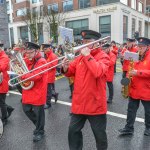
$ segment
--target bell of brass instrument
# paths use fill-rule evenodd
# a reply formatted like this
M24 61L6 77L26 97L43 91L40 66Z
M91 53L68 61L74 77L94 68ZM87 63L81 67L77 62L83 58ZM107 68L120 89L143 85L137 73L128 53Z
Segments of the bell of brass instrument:
M125 99L129 97L129 90L132 77L130 76L127 78L123 78L121 81L122 86L123 84L122 88L122 92L121 90L122 95ZM134 64L134 62L131 58L129 66L129 72L133 70Z
M14 51L16 50L12 51L12 54L13 58L10 62L10 64L12 71L16 73L16 75L24 74L29 72L29 71L24 60L20 51ZM25 90L29 90L30 89L34 86L34 82L32 81L28 81L30 80L23 82L20 83L21 87ZM9 81L9 85L12 86L14 85L13 80L14 79L10 80ZM19 78L17 78L17 81L19 82L22 80Z

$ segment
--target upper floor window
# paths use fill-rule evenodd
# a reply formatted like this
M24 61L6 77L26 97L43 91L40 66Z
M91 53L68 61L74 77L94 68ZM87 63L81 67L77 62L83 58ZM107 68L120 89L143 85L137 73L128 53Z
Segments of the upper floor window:
M69 11L73 10L73 0L67 0L69 1L64 1L63 4L63 11Z
M143 12L143 3L139 2L138 5L138 10L139 12Z
M16 16L25 16L27 13L27 9L25 8L21 9L18 9L16 12Z
M0 4L3 4L4 2L4 0L0 0Z
M32 3L37 3L39 1L37 0L32 0Z
M97 0L97 5L101 5L108 4L118 2L121 0Z
M48 13L49 15L52 9L54 12L58 12L58 4L51 4L53 5L48 5Z
M16 0L16 3L19 3L24 1L26 0Z
M79 9L86 8L91 6L90 1L91 0L79 0Z
M128 0L120 0L120 2L126 5L128 5Z
M136 9L136 0L131 0L131 8Z
M9 2L6 2L7 7L7 11L11 10L10 9L10 7Z

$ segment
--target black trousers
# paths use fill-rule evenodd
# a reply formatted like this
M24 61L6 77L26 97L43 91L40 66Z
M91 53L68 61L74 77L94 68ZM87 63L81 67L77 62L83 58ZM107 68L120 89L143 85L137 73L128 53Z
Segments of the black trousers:
M1 119L3 120L7 119L7 114L8 116L7 112L7 108L9 106L5 103L6 97L6 93L0 93L0 105L2 117Z
M68 136L69 146L70 150L82 150L83 146L83 142L82 131L81 131L84 126L86 120L88 119L89 121L96 140L96 144L97 150L107 150L107 142L106 125L106 124L107 121L105 113L104 115L96 115L92 116L86 115L80 115L72 114L70 123L69 128Z
M134 124L136 116L137 111L139 107L140 101L144 107L145 113L145 124L146 128L150 129L150 101L138 100L140 99L136 100L130 97L129 100L127 114L127 123L125 127L129 129L134 130Z
M113 83L111 82L107 82L109 92L109 96L108 99L111 100L113 99L114 91L113 87Z
M35 134L43 134L44 132L45 120L45 116L44 105L38 106L36 106L28 104L23 104L23 110L27 116L33 123L36 127L36 129L34 131Z
M48 83L47 90L47 98L46 103L47 105L51 105L51 101L52 97L55 97L56 95L55 88L55 84L53 83Z

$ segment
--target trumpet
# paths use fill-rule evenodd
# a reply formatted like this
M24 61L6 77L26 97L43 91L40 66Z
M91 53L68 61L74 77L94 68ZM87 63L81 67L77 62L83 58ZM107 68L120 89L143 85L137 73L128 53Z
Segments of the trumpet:
M56 61L58 61L62 60L67 57L69 60L79 56L80 54L76 56L74 55L79 52L81 52L79 51L86 47L88 47L95 44L105 40L110 40L110 36L107 36L107 37L100 39L97 40L86 44L80 46L74 47L69 46L69 49L66 49L66 51L65 56L60 57L52 61L40 66L29 71L29 70L24 71L24 73L17 76L9 80L9 82L8 82L10 86L15 86L19 84L21 84L27 81L31 81L29 80L36 76L44 73L52 69L62 65L62 62L61 62L54 66L50 68L47 68L42 71L38 73L33 75L33 76L28 77L27 79L21 80L20 79L21 77L36 70L40 69L44 67L44 68L48 66L52 63ZM17 83L12 83L13 80L20 80ZM24 59L20 57L21 60L19 61L21 61ZM100 47L101 46L97 46L96 48Z

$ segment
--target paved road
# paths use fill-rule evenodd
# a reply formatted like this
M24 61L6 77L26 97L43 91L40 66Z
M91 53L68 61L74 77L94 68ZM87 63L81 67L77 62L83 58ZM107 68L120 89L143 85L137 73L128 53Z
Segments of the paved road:
M22 107L20 101L21 95L9 93L11 94L7 98L7 103L15 107L15 110L10 118L8 123L5 127L3 136L0 140L0 150L69 150L67 140L67 135L70 118L69 114L70 110L71 100L69 99L70 93L68 85L66 78L62 78L56 81L56 89L59 93L59 100L57 104L53 104L51 109L45 111L46 113L46 124L45 128L46 132L45 138L43 140L36 144L32 142L32 131L34 130L34 126L32 124L22 111ZM118 129L123 128L125 124L125 118L128 101L122 98L120 93L121 85L120 87L121 72L116 72L114 83L115 91L114 99L113 103L108 105L108 122L107 126L108 140L109 146L108 150L150 150L150 137L143 136L144 126L144 115L143 108L141 105L137 115L138 119L135 123L135 132L133 136L119 136ZM83 150L96 150L93 134L90 127L89 122L86 122L83 132L84 142L84 146Z

